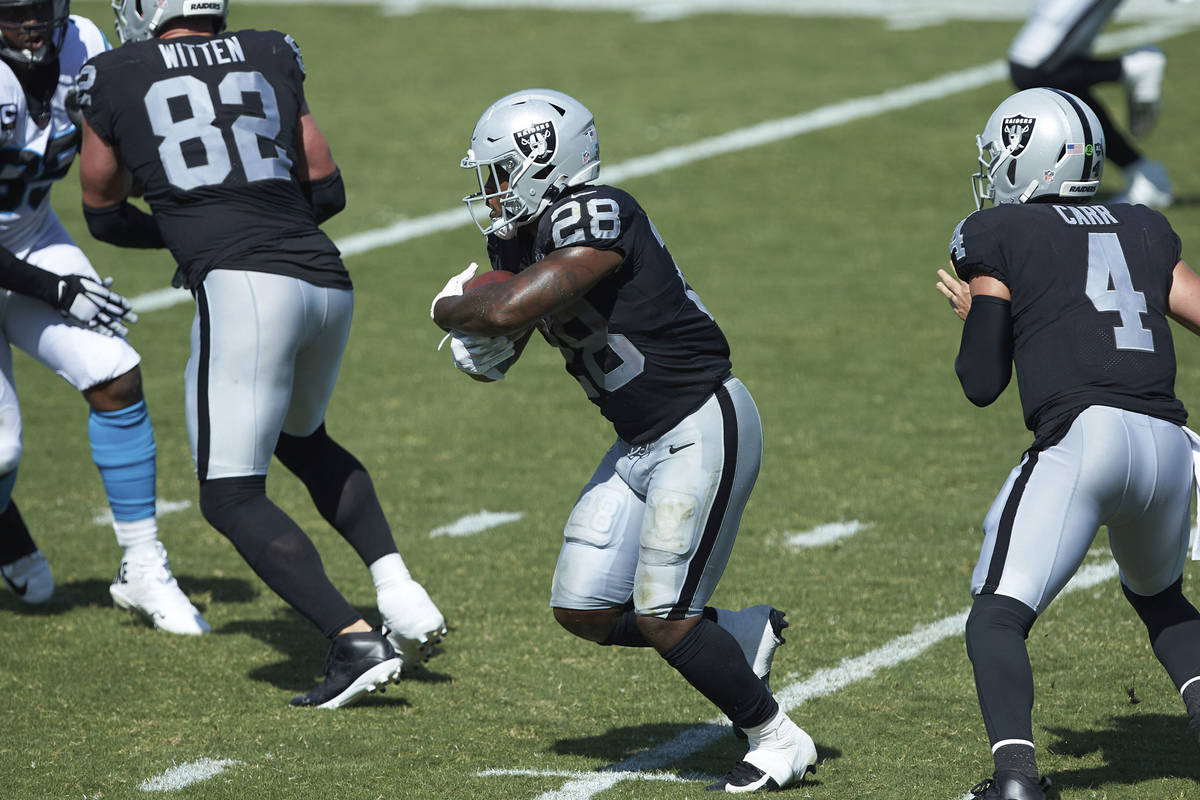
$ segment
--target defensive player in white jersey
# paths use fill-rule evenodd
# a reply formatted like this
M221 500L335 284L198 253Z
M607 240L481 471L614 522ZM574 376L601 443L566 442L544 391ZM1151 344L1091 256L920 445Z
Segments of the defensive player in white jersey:
M1009 48L1008 59L1013 82L1020 89L1047 87L1068 91L1079 97L1094 110L1104 130L1107 148L1107 158L1123 170L1127 187L1113 201L1164 208L1173 202L1171 183L1163 165L1142 155L1134 144L1122 134L1091 88L1097 84L1120 83L1125 87L1130 132L1138 138L1146 136L1154 126L1160 109L1166 57L1160 49L1152 45L1136 48L1117 57L1096 57L1091 51L1099 31L1115 12L1123 0L1035 0L1029 17Z
M818 759L813 740L789 718L765 686L776 647L782 643L783 612L764 604L736 611L707 607L731 554L743 511L761 466L763 428L748 388L731 373L730 349L724 334L679 270L644 209L625 191L598 183L598 137L592 114L578 100L554 90L530 89L500 98L480 116L462 166L476 173L481 191L465 200L486 208L491 218L482 227L492 265L517 276L462 292L476 265L452 278L430 309L435 322L451 333L456 366L476 378L498 380L536 328L564 355L567 370L615 428L617 438L582 491L566 523L550 601L557 622L572 634L608 646L651 647L748 737L750 750L711 790L737 793L776 790L802 780Z
M125 550L110 592L117 605L143 613L160 629L182 634L201 634L209 627L180 589L170 571L156 528L156 445L141 386L140 355L125 341L119 320L128 309L120 298L106 291L91 264L60 223L48 200L52 184L66 174L79 147L80 131L74 119L75 75L88 57L109 47L103 35L88 19L70 15L68 0L0 0L0 269L7 277L0 305L0 485L0 574L27 603L48 600L54 584L46 560L36 548L10 498L22 447L20 415L13 379L10 345L15 345L80 391L90 406L88 429L92 452L108 496L117 541ZM71 307L78 299L86 312L72 314ZM106 312L87 298L109 305Z

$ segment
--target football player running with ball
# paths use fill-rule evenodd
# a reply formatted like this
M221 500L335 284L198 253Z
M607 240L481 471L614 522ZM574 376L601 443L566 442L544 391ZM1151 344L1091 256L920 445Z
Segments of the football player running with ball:
M567 369L615 428L618 437L583 490L566 523L550 600L556 620L572 634L604 645L652 647L749 737L750 751L712 790L736 793L775 789L801 780L818 758L812 739L789 719L769 692L767 680L774 651L782 641L783 613L764 604L735 612L705 607L725 568L761 462L762 434L758 412L746 387L732 375L727 340L675 264L642 206L621 189L595 183L599 169L597 134L592 114L574 98L556 91L531 88L499 99L478 119L463 166L476 172L481 191L465 199L470 207L487 206L488 223L480 222L492 267L516 273L512 279L463 290L476 265L452 278L431 304L433 321L451 334L455 365L478 379L501 379L535 328L565 356Z
M334 245L317 225L344 207L344 187L326 141L305 104L301 53L292 38L275 31L225 32L226 1L160 0L155 4L126 0L115 5L117 30L124 45L90 60L79 75L80 101L84 111L81 180L89 228L98 238L123 246L152 245L159 233L177 261L176 283L192 291L196 304L186 376L186 416L204 518L228 538L263 581L332 640L323 683L292 700L293 705L337 708L397 678L402 663L418 663L447 630L442 615L406 569L365 468L326 433L325 418L349 332L353 302L352 284ZM311 539L265 494L266 474L273 454L304 483L320 513L356 550L374 578L384 629L375 631L331 584ZM153 211L153 218L127 202L131 173Z
M34 543L11 496L22 450L21 414L15 389L10 346L16 346L81 392L89 406L88 437L113 516L113 529L124 554L109 592L118 606L140 612L159 629L178 634L200 635L210 628L172 576L156 522L156 444L142 389L139 354L124 340L124 323L136 319L124 299L110 291L59 221L48 198L53 184L67 174L79 146L75 75L88 58L109 48L104 36L89 19L70 15L68 0L0 0L0 157L5 177L0 183L0 288L0 352L0 576L28 603L46 602L55 586L48 563Z
M1125 597L1145 624L1154 651L1185 702L1193 733L1200 735L1200 616L1182 592L1196 436L1184 427L1186 412L1174 393L1176 365L1168 316L1200 334L1200 278L1181 259L1181 242L1163 215L1142 205L1093 203L1102 174L1104 134L1095 113L1077 97L1059 90L1039 88L1019 92L998 105L978 138L980 170L974 177L978 210L957 226L949 248L957 278L940 269L938 288L964 323L955 367L967 398L980 407L994 402L1008 385L1015 362L1024 417L1035 439L1011 472L983 522L984 540L971 585L974 600L964 635L994 762L994 775L973 789L974 796L991 800L1044 800L1047 781L1039 776L1032 734L1033 678L1025 641L1033 624L1080 567L1101 524L1107 526Z

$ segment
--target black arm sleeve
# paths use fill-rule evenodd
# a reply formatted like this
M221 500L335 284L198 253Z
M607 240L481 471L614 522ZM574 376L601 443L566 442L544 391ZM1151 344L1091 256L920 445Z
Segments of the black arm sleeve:
M152 216L125 201L115 205L102 208L94 208L84 205L83 209L86 222L90 232L96 239L121 247L148 249L153 248L162 248L166 246L156 223Z
M1006 388L1011 378L1013 347L1010 301L986 295L972 297L971 309L964 324L959 352L955 361L955 369L966 396L974 404L982 407L994 402Z
M317 223L321 224L344 209L346 204L345 186L339 170L335 168L335 172L325 177L309 182L302 182L301 187L313 211Z
M4 248L0 248L0 287L8 290L39 299L54 307L59 307L59 276L21 260Z

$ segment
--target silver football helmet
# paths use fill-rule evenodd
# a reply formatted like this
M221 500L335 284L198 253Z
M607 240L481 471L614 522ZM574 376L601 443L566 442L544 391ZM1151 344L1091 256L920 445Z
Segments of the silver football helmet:
M69 18L69 0L0 0L0 56L9 61L22 64L39 64L52 61L56 58L64 42Z
M146 40L154 37L165 23L183 17L211 16L219 17L218 33L224 29L228 11L228 0L112 0L116 31L121 43Z
M1032 88L1012 95L1001 103L991 115L982 133L977 136L979 171L971 176L977 210L988 198L995 204L1024 203L1039 197L1087 198L1093 196L1099 188L1105 153L1104 134L1096 115L1082 100L1068 92L1045 88Z
M600 163L597 134L592 113L577 100L561 92L545 89L528 89L505 96L491 105L481 116L474 129L467 154L460 163L464 169L475 169L480 191L463 198L482 233L508 239L515 235L517 226L535 220L565 188L588 183L598 177ZM476 213L491 200L498 200L501 211L500 218L492 220Z

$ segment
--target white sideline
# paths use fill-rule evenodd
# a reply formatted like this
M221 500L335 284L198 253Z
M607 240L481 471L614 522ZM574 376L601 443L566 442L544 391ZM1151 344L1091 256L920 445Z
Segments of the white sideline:
M684 166L700 160L740 151L851 122L941 99L1005 79L1008 73L1005 62L997 60L979 66L949 73L933 79L873 95L842 101L789 117L768 121L720 135L606 167L602 173L605 181L615 183ZM335 242L345 258L417 238L467 225L471 219L463 206L411 219L404 219L387 226L347 236ZM1189 32L1192 28L1180 21L1147 24L1099 37L1097 48L1108 51L1166 39ZM168 288L153 291L131 298L132 307L140 314L191 301L191 295L184 290Z
M849 685L872 677L881 670L913 660L937 643L962 632L969 612L969 608L929 624L917 626L911 633L896 638L884 645L859 657L845 659L835 667L819 670L804 681L788 685L774 694L782 709L791 711L809 700L831 694ZM673 739L615 764L570 780L557 789L538 795L534 800L587 800L621 782L648 772L653 774L691 755L727 735L728 720L722 717L683 731ZM1092 587L1117 575L1117 566L1105 552L1106 562L1083 566L1064 589L1063 594ZM506 774L496 770L488 770L478 775ZM818 727L815 737L819 743L821 734Z
M435 528L428 533L431 538L441 536L463 537L473 535L495 527L519 520L524 517L524 512L492 512L484 510L476 514L465 516L449 524Z
M202 758L195 761L175 766L158 776L144 780L138 787L144 792L163 792L176 791L188 786L214 777L222 772L228 767L243 763L236 760L218 760Z
M809 531L798 533L787 534L785 540L788 545L795 549L806 549L825 545L854 535L870 527L871 525L854 520L847 522L838 522L821 525Z

